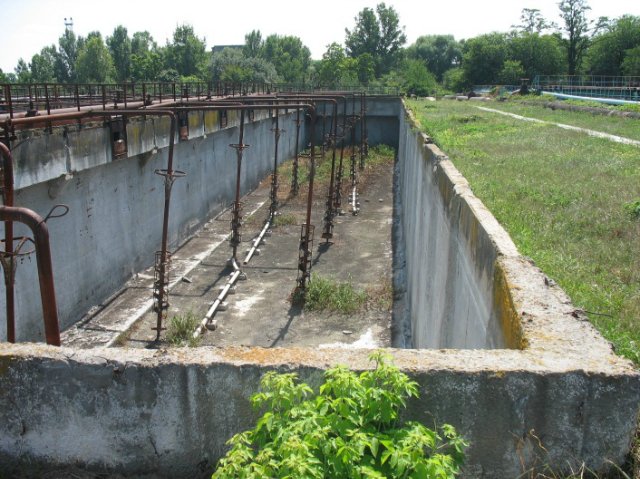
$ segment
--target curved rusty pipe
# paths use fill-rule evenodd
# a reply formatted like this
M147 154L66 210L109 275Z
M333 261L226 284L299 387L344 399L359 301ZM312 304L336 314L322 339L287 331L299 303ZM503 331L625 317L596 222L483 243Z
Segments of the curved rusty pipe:
M51 255L48 229L44 219L32 210L22 207L0 206L0 220L13 222L14 221L21 222L30 228L34 237L42 307L44 322L46 342L51 345L60 346L60 336Z
M15 266L13 254L13 222L10 220L6 220L4 225L5 229L5 252L9 262L10 271L5 271L5 287L7 323L6 329L7 333L7 340L13 344L15 341L15 315L14 270ZM0 153L3 159L3 194L4 206L14 207L14 191L13 158L10 150L4 143L0 142Z

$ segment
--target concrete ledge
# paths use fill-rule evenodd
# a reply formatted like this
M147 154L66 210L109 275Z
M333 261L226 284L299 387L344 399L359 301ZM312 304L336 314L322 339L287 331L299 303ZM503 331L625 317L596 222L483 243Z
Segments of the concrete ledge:
M257 390L261 374L270 369L297 372L301 378L317 386L323 370L338 363L360 370L370 367L367 351L239 348L204 348L163 351L109 349L77 350L36 345L4 345L0 346L0 451L0 460L7 467L35 468L66 464L83 464L91 468L128 473L156 473L170 477L189 477L205 466L210 468L225 450L225 441L233 434L250 426L254 417L247 398ZM566 353L506 350L490 351L391 350L397 365L420 384L421 398L410 402L406 417L430 424L447 422L456 426L470 441L465 477L516 477L522 472L521 459L525 468L547 465L561 469L584 462L596 471L607 467L606 459L622 463L634 430L638 396L638 375L628 363L609 356L605 361L586 360Z

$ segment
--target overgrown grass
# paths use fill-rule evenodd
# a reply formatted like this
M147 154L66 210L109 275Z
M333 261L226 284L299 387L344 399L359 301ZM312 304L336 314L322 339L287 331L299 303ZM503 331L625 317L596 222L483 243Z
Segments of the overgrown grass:
M194 347L198 345L201 337L193 338L193 334L200 321L191 310L185 314L173 316L170 321L167 329L166 338L167 342L174 346L179 347L185 346Z
M351 281L341 282L336 279L313 274L307 288L304 300L304 308L311 311L327 311L348 314L354 313L361 309L367 298L367 294L363 291L355 289Z
M579 127L595 130L636 140L640 140L640 119L628 118L613 116L596 115L591 113L574 111L554 110L539 105L523 104L522 101L526 101L530 104L531 99L525 96L523 100L512 100L504 102L493 102L482 105L508 112L552 122L568 124Z
M292 225L298 224L298 220L295 214L289 213L285 213L281 214L277 214L273 220L273 226L276 227Z
M569 294L576 306L587 311L592 322L616 348L617 352L640 364L640 221L628 212L628 205L640 199L640 149L545 125L530 123L482 111L465 102L441 101L425 110L422 102L408 102L416 113L423 128L446 153L469 181L476 195L480 197L510 234L522 254L530 257ZM591 128L602 131L611 118L593 115ZM563 123L577 124L578 114L568 113Z

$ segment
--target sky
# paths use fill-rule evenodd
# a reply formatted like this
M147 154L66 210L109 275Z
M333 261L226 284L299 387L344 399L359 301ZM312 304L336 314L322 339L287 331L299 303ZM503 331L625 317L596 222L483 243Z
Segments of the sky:
M244 43L244 35L255 29L260 30L263 37L273 34L298 36L311 50L312 58L320 60L328 44L335 42L344 43L345 28L353 29L358 12L367 7L373 8L382 0L319 0L315 2L275 0L245 0L239 1L201 0L180 1L114 0L96 2L91 0L0 0L3 23L1 29L0 67L5 73L13 71L20 57L27 61L44 46L57 43L65 28L64 19L72 18L74 33L85 36L91 31L99 30L104 37L111 35L116 26L122 25L127 28L130 36L136 31L149 31L159 45L164 45L178 25L191 24L199 38L205 38L207 46ZM429 34L453 34L457 40L493 31L507 31L518 22L523 8L538 8L548 20L559 22L557 0L489 0L475 1L419 0L387 0L386 5L395 7L407 37L407 46L415 41L418 36ZM616 18L624 14L640 15L640 0L587 0L590 7L589 18L596 19L602 16Z

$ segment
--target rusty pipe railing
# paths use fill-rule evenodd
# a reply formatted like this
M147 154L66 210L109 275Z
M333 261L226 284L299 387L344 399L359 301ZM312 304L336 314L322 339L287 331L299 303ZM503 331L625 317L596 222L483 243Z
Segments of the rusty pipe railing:
M30 228L33 234L35 246L41 299L44 322L46 342L51 345L60 346L60 338L58 317L52 263L48 230L45 220L32 210L22 207L0 206L0 221L19 222L24 224Z

